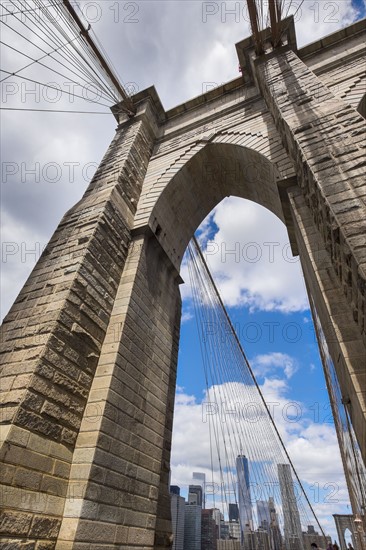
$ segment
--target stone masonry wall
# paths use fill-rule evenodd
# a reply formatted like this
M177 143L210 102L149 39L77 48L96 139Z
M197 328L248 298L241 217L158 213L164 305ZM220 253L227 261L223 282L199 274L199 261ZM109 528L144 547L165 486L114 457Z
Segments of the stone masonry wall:
M332 357L338 380L342 389L342 394L348 402L347 408L355 431L359 436L361 452L366 456L366 425L365 421L366 411L366 351L357 326L353 319L351 309L335 271L329 254L326 249L324 242L314 222L311 211L305 202L304 196L299 188L291 188L289 192L291 208L295 226L296 240L301 260L302 267L310 298L321 321L329 352ZM347 461L343 454L351 450L340 447L353 510L358 510L353 492L353 485L357 481L349 479ZM341 443L343 443L342 435L338 433Z
M360 333L366 344L366 318L365 305L366 283L366 197L365 166L366 128L364 120L358 112L340 99L335 97L292 51L285 51L259 61L256 66L258 82L287 149L296 166L298 180L327 248L347 299L351 306L354 318L359 327Z
M364 427L366 415L365 394L361 389L363 385L359 364L364 366L366 337L366 201L365 162L366 132L365 121L355 109L334 96L292 51L285 49L281 52L264 57L256 62L256 75L260 87L290 156L295 164L298 182L320 237L318 241L320 258L324 246L348 304L347 310L331 318L341 330L337 335L338 341L343 343L343 356L349 359L337 370L344 397L353 399L354 421L355 432L365 460L366 452L364 437ZM349 333L353 325L358 327L358 337L363 340L363 353L358 352L358 359L351 350L355 336L345 336L341 332ZM338 303L336 296L327 299L331 302ZM322 320L325 324L329 321L326 316ZM332 354L335 364L337 355ZM348 320L348 307L351 315Z
M1 365L1 440L0 458L4 463L2 481L2 501L4 509L1 525L2 534L11 540L26 541L37 548L52 548L58 532L67 490L71 459L108 324L115 296L127 254L134 214L154 141L154 115L147 107L137 118L121 126L82 200L66 214L6 318L2 328Z
M85 550L103 545L103 550L140 548L153 549L170 547L170 501L168 492L171 438L181 306L177 273L151 232L134 238L122 277L87 405L94 411L94 419L84 417L76 444L70 478L69 494L74 497L67 500L56 550Z

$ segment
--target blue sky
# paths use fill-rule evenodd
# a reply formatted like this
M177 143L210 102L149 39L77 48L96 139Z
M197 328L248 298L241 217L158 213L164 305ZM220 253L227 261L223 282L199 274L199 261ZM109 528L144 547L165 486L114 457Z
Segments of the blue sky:
M196 234L231 318L267 401L271 403L275 419L296 468L325 530L335 537L332 514L350 511L330 405L300 264L297 258L293 258L289 250L287 233L284 224L269 211L254 203L230 196L220 203L202 224ZM183 262L182 274L186 284L182 286L183 314L178 369L178 388L173 437L172 466L172 482L181 486L185 495L193 471L204 470L209 478L211 469L208 439L208 423L202 424L202 411L207 400L200 345L193 303L189 288L189 275L186 266L187 259ZM192 428L206 453L197 451L197 447L191 444Z
M352 0L352 4L353 6L357 11L359 15L358 18L360 19L366 16L366 5L364 1L365 0Z

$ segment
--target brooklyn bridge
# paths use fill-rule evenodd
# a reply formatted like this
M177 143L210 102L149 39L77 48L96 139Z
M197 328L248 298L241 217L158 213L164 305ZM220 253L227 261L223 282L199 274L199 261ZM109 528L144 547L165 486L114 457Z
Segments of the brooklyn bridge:
M32 66L87 83L92 82L118 125L113 140L81 199L66 212L3 322L1 340L1 548L36 550L158 549L193 550L338 550L325 528L278 425L209 267L196 230L220 202L230 195L251 201L273 213L286 227L292 256L300 259L350 502L348 513L334 515L340 550L366 550L366 295L365 74L365 20L358 20L299 49L295 21L301 2L290 15L283 0L245 0L251 35L235 44L240 76L166 111L154 86L131 94L122 84L108 56L76 2L12 0L1 5L2 46L20 55L24 66L2 69L2 84L17 78L55 90L56 85L32 79L25 70ZM171 451L182 307L181 289L183 263L187 269L200 345L207 401L204 420L210 444L206 456L212 472L195 472L183 495L171 475ZM191 445L201 445L192 426ZM218 407L224 403L227 413L223 419Z

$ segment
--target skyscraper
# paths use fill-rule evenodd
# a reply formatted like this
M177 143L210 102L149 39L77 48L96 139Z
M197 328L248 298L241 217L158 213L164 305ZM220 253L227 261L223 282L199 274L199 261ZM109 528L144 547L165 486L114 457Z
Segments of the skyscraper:
M202 503L203 509L205 508L206 500L206 496L205 492L206 490L205 473L199 472L193 472L192 479L194 485L200 485L202 488L203 498Z
M256 550L272 550L270 544L270 538L269 533L267 529L262 527L258 527L256 531L256 535L257 539L256 544Z
M239 512L238 505L235 503L229 503L229 521L239 521Z
M203 501L203 491L201 485L189 485L188 500L189 504L194 504L194 503L202 507Z
M185 499L180 496L180 490L178 486L170 486L171 507L172 527L173 534L174 536L172 550L184 550L184 538L185 516Z
M228 522L229 532L230 538L233 539L240 541L241 536L240 525L238 521L230 521L232 522Z
M289 464L277 464L278 471L284 521L284 534L286 549L289 550L304 550L301 523L294 490L294 486L291 472L291 468Z
M253 530L253 522L251 500L249 480L249 475L248 460L245 455L239 455L236 460L236 466L238 482L238 493L239 513L239 517L241 532L241 541L244 542L244 533Z
M278 519L276 511L273 497L269 497L268 506L269 504L270 520L270 544L272 550L280 550L282 547L282 537L281 532L279 526Z
M202 515L201 538L201 550L217 550L218 528L215 520L214 513L214 509L207 509L202 511Z
M175 494L179 496L180 494L180 487L175 485L170 485L170 492L171 494Z
M224 520L224 517L220 510L216 508L213 508L212 511L212 517L213 517L217 527L217 538L221 538L221 524Z
M270 517L269 502L267 501L257 501L256 503L257 507L258 527L260 527L268 531L269 531L270 523L271 522Z
M201 521L202 507L199 505L186 503L185 508L185 519L184 542L184 550L201 550Z

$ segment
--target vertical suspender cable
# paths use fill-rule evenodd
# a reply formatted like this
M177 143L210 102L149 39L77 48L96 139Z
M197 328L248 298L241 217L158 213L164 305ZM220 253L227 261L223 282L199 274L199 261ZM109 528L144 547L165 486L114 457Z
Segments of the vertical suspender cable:
M282 439L259 386L250 365L227 311L219 293L216 285L210 272L206 261L203 255L200 247L195 236L192 239L198 254L214 290L236 342L246 364L251 377L266 410L271 423L284 451L287 459L297 480L312 513L325 540L325 534L320 524L310 501L305 491L302 483L296 471Z

